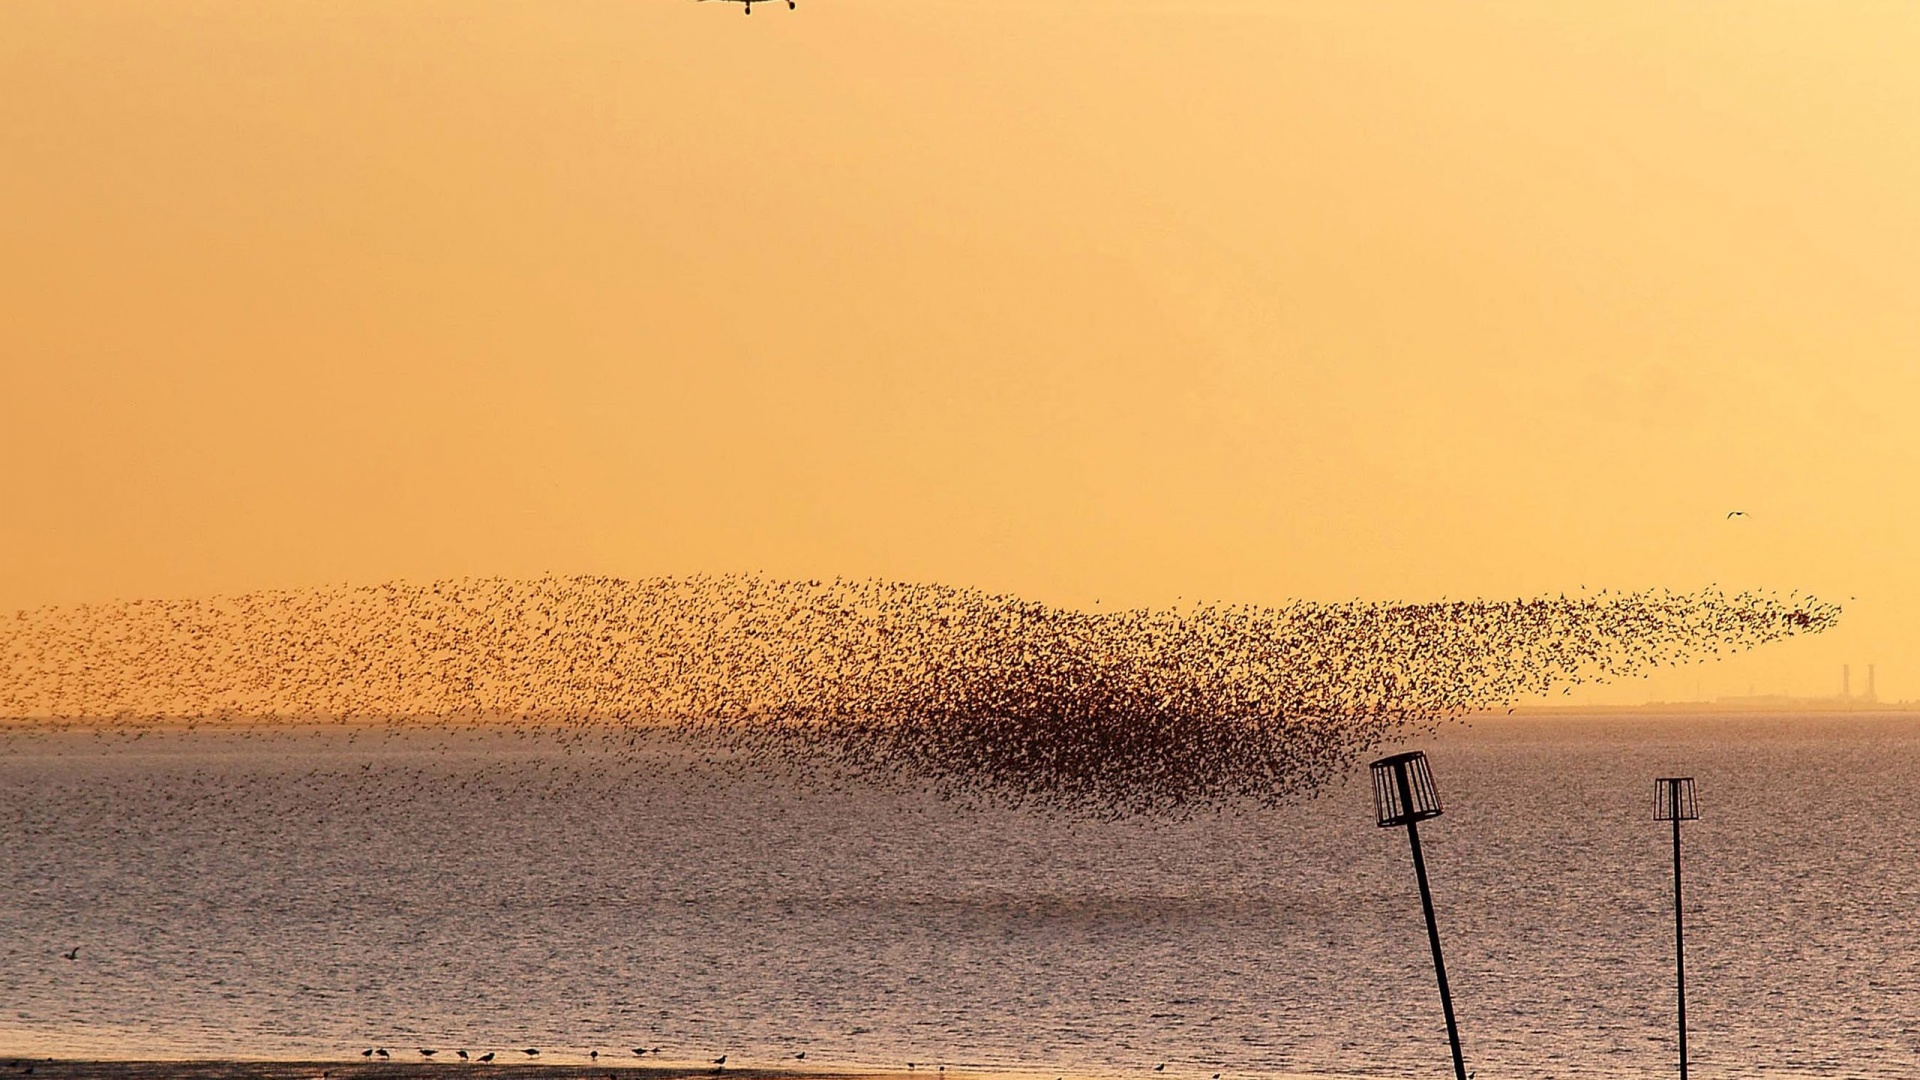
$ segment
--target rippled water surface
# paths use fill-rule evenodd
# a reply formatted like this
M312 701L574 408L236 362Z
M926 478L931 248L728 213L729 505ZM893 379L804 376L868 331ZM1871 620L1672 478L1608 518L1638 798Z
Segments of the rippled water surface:
M1405 836L1373 827L1365 777L1302 806L1159 825L1075 824L1017 812L967 812L918 795L793 790L777 783L698 779L671 762L502 735L199 731L141 737L77 733L0 736L0 1055L347 1057L368 1046L544 1047L547 1059L657 1044L666 1059L772 1063L804 1049L811 1062L1002 1066L1192 1078L1305 1072L1442 1077L1449 1064ZM1691 1049L1697 1076L1920 1076L1920 720L1853 716L1533 719L1454 728L1426 742L1448 812L1423 832L1470 1067L1482 1078L1673 1075L1670 835L1651 818L1653 776L1695 774L1704 817L1686 829Z

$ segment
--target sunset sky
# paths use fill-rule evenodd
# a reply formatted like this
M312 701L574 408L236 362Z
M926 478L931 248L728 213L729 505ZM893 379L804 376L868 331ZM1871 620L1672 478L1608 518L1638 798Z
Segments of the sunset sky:
M1587 694L1591 701L1838 690L1840 663L1877 663L1882 698L1920 695L1920 3L1465 2L801 0L799 10L670 0L7 0L0 23L0 608L398 578L586 572L634 576L732 571L931 580L1101 608L1188 600L1417 599L1709 584L1808 590L1847 604L1839 630L1724 664Z

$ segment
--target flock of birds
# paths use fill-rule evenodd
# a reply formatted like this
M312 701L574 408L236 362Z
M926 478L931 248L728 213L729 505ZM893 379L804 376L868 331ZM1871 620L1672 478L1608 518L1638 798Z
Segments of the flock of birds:
M494 1050L477 1055L471 1055L465 1048L454 1051L460 1062L487 1064L494 1061L498 1055ZM360 1054L363 1058L385 1062L393 1059L393 1053L384 1047L363 1049ZM707 1061L713 1067L710 1071L715 1074L723 1073L729 1057L727 1053ZM632 1048L631 1053L636 1057L643 1057L650 1053L658 1057L662 1050L661 1046ZM432 1062L440 1052L437 1048L418 1048L416 1052L424 1062ZM538 1059L541 1054L540 1048L528 1047L517 1051L527 1060ZM788 1056L796 1063L805 1063L807 1051L799 1051ZM590 1050L587 1056L590 1062L598 1064L601 1056L599 1050ZM1168 1063L1163 1061L1153 1066L1151 1072L1164 1073ZM909 1072L918 1071L921 1063L911 1061L906 1063ZM1213 1072L1210 1080L1222 1080L1222 1072ZM937 1065L938 1074L946 1074L947 1065ZM1056 1080L1066 1080L1063 1075Z
M473 1057L467 1049L457 1049L454 1054L460 1061L467 1062L492 1063L498 1054L491 1050ZM369 1059L390 1060L393 1054L384 1047L363 1049L361 1056ZM663 1048L656 1046L651 1048L643 1047L633 1048L631 1052L637 1057L651 1053L657 1056ZM424 1060L431 1061L440 1052L434 1048L418 1048L417 1053ZM540 1048L528 1047L517 1051L527 1059L538 1058L541 1054ZM724 1054L710 1061L717 1071L725 1065L728 1055ZM596 1048L588 1054L590 1061L598 1062L600 1055ZM793 1056L798 1060L805 1060L805 1051Z
M628 580L604 577L472 579L43 608L0 618L0 716L141 726L157 722L375 720L412 725L483 722L504 730L684 739L703 763L835 782L929 785L944 797L1038 807L1094 817L1175 815L1242 802L1272 804L1314 793L1387 740L1476 710L1829 628L1839 607L1803 595L1643 592L1406 604L1365 602L1216 605L1087 613L965 588L885 582L722 576Z

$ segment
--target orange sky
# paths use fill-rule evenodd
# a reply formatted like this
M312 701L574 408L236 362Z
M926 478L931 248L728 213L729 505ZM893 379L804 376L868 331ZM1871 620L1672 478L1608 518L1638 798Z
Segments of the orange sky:
M463 574L765 572L934 579L1077 605L1527 594L1589 588L1761 584L1854 599L1839 631L1717 667L1614 689L1592 700L1837 689L1839 663L1879 663L1881 696L1920 697L1920 500L1920 4L1431 2L803 0L799 11L665 0L8 0L0 19L0 606Z

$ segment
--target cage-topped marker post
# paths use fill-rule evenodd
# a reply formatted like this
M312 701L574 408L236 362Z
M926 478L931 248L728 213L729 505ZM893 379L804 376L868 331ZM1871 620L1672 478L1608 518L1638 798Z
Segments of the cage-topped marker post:
M1377 824L1381 827L1406 826L1414 862L1442 1005L1448 1032L1456 1080L1468 1080L1442 954L1432 900L1418 833L1417 822L1442 814L1442 808L1425 754L1418 750L1376 760L1371 766Z
M1655 821L1672 821L1672 839L1674 882L1674 906L1679 1073L1681 1080L1686 1080L1688 1073L1682 899L1681 850L1680 821L1698 819L1692 777L1671 777L1656 779Z

